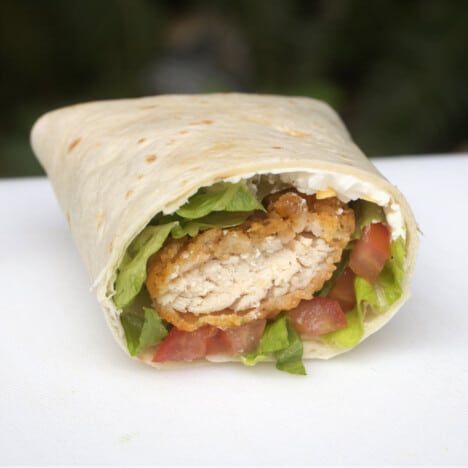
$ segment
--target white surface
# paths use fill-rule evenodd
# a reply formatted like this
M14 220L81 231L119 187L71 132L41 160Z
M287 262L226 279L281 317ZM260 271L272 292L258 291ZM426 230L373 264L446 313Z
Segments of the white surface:
M382 159L374 161L386 176L407 195L423 232L411 299L385 328L351 352L329 361L307 363L308 377L291 376L264 365L251 368L229 364L202 366L160 372L128 359L113 341L100 310L89 290L85 272L46 179L0 180L0 355L0 464L278 464L467 464L468 458L468 314L467 245L468 155L459 156Z

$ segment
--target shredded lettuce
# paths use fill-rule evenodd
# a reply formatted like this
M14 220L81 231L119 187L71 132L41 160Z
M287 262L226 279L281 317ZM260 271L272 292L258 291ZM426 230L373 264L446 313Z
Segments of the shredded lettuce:
M266 359L271 353L275 357L277 369L294 374L305 375L306 372L302 362L303 346L299 335L289 323L285 315L280 315L277 319L267 324L259 345L256 351L240 357L245 365L253 365L260 361Z
M128 350L132 356L136 355L145 350L148 346L159 343L168 333L159 315L152 308L144 307L142 314L129 311L124 311L120 316L121 323L123 327L125 334Z

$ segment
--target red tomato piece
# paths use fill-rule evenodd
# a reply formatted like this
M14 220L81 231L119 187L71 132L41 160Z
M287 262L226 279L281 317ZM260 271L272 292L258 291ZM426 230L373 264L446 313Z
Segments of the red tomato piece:
M242 326L228 328L223 330L209 325L204 326L192 332L181 331L174 327L163 341L157 350L153 358L153 362L180 361L191 361L203 358L208 355L222 354L237 355L254 351L257 347L266 324L266 320L257 320Z
M232 355L237 355L252 352L256 350L266 325L266 320L263 319L254 321L242 326L228 328L223 331L229 341Z
M375 223L365 227L361 238L355 241L351 255L349 265L355 274L364 278L371 283L375 282L390 255L391 239L391 233L389 227L383 223Z
M212 336L208 338L206 346L206 351L205 355L228 354L230 355L233 354L231 345L230 341L228 337L224 331L220 329L215 329L216 333Z
M347 319L337 300L328 298L316 297L310 300L302 300L296 308L288 312L289 321L300 334L308 336L318 336L347 326Z
M216 335L218 330L211 326L204 326L194 331L190 332L179 330L174 326L158 348L153 358L153 362L178 361L191 361L202 358L206 355L208 339Z
M344 312L349 311L353 309L356 303L356 299L354 287L354 281L355 275L353 271L348 267L338 276L329 291L327 297L331 299L337 300L341 307Z

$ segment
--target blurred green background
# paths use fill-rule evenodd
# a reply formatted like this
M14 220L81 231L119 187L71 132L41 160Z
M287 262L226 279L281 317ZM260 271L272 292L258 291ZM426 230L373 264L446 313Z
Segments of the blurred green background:
M0 0L0 177L35 175L43 173L29 147L29 130L35 119L44 112L59 106L90 100L179 92L239 91L311 96L328 101L342 116L356 141L369 156L468 151L468 0L219 0L215 1L121 0Z

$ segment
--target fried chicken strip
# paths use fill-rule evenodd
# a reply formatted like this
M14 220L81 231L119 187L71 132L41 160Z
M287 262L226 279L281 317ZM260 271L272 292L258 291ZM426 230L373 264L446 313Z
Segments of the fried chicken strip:
M178 240L171 240L150 259L146 284L155 308L163 318L181 330L192 331L207 323L222 328L242 325L253 320L275 317L279 313L296 307L302 299L310 299L331 276L354 230L354 211L334 197L318 200L314 197L290 190L270 196L266 203L267 213L254 214L240 226L228 229L210 229L193 238L186 237Z

